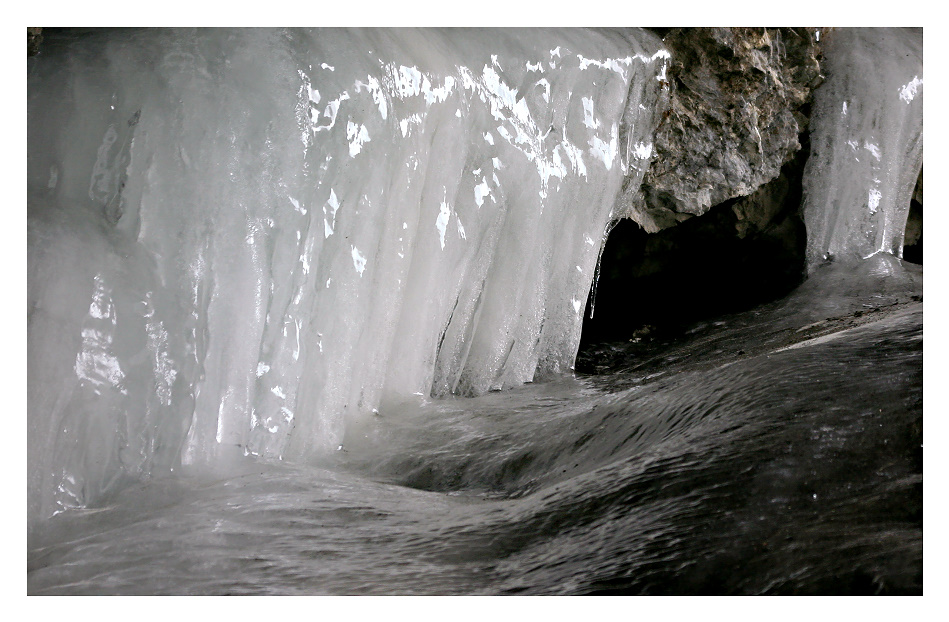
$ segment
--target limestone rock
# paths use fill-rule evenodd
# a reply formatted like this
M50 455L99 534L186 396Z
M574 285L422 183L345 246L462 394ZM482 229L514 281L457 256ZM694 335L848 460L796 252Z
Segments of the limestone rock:
M672 54L667 84L669 103L654 140L655 154L644 179L641 198L630 195L626 213L648 232L655 232L702 213L728 199L752 194L757 188L778 176L782 167L800 148L798 136L808 122L799 109L810 101L811 91L822 82L816 28L685 28L666 31L663 41Z

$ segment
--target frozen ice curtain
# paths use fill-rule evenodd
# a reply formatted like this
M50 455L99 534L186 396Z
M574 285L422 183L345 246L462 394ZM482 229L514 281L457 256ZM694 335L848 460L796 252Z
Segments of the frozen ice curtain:
M389 400L484 392L571 370L579 341L582 315L607 226L623 183L635 191L650 159L656 106L668 54L657 37L639 30L625 34L573 31L246 30L160 30L93 34L38 66L29 83L29 455L31 519L87 504L125 481L238 452L274 458L313 459L344 444L346 431Z

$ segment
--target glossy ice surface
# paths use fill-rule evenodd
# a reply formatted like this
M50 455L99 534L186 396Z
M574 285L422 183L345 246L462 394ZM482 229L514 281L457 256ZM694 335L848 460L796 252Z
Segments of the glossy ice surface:
M649 157L659 79L668 55L655 36L634 30L624 34L578 30L268 30L106 31L55 41L31 62L29 84L30 521L94 501L127 481L171 471L180 464L208 463L233 450L269 458L316 460L339 447L346 428L391 401L421 395L478 394L570 370L580 338L581 317L620 184L637 187Z
M923 73L921 29L843 28L833 32L826 39L826 82L815 93L811 154L805 172L804 214L808 232L808 262L810 270L827 259L864 258L880 252L902 256L904 230L913 190L922 166L923 134Z

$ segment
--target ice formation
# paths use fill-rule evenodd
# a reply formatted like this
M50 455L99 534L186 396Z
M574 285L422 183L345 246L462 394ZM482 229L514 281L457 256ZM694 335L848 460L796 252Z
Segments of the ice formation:
M657 38L644 32L528 31L165 30L90 34L60 49L50 48L29 68L28 301L29 516L32 520L96 501L125 482L174 470L179 464L215 461L230 452L313 461L342 445L347 429L394 401L505 388L571 367L578 346L582 312L620 186L636 189L650 157L656 103L667 56Z
M251 30L95 32L46 50L28 66L28 513L30 522L99 500L127 482L239 454L313 462L340 447L361 422L402 401L504 388L568 370L576 356L583 312L606 229L616 213L616 197L630 204L652 156L657 104L668 57L658 38L642 31L394 30ZM817 91L805 205L811 268L825 258L900 252L907 206L921 161L922 67L918 31L838 30L827 38L828 82Z
M808 240L807 257L809 271L830 259L855 260L883 252L902 257L903 235L914 186L922 166L922 126L923 104L922 31L918 29L859 28L833 30L825 40L825 69L828 80L816 91L811 126L811 153L804 172L805 188L804 214Z

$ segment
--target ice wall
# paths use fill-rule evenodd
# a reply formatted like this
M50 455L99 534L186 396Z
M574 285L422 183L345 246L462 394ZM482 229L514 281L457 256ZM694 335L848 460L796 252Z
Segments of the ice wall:
M903 236L914 185L922 167L922 124L923 106L922 29L844 28L825 33L825 83L816 91L811 126L811 153L804 172L804 215L808 238L807 259L809 271L828 260L864 258L883 251L902 258Z
M637 187L651 154L655 104L668 53L647 33L569 31L250 30L89 32L73 41L48 42L43 53L29 61L28 230L28 301L29 515L32 520L98 500L124 482L169 472L183 463L204 463L234 452L312 461L340 446L348 427L394 401L507 387L571 368L578 345L582 315L604 235L620 186Z

